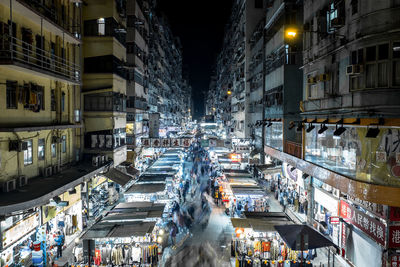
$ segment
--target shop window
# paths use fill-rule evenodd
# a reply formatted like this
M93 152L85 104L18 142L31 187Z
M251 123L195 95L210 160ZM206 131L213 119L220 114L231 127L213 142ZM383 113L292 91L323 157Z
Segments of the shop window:
M24 150L24 165L31 165L33 162L33 154L32 143L32 139L26 141L27 143L27 148L28 149Z
M17 86L18 86L16 81L7 81L6 84L6 105L7 109L17 109Z
M39 139L38 142L38 160L44 160L45 158L45 139Z
M376 68L376 64L367 64L366 67L366 88L374 88L375 86Z
M57 153L56 150L56 145L57 144L53 143L51 145L51 152L52 158L55 158Z
M63 135L62 138L61 149L62 147L62 153L66 153L67 147L66 139L66 135Z
M97 21L98 31L98 35L104 36L105 34L105 19L103 18L99 18Z

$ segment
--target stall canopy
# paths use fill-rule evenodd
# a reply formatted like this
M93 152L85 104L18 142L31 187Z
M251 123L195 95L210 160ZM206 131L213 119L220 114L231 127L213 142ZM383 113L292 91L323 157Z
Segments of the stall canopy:
M125 186L132 178L131 176L120 171L114 168L113 168L103 175L115 182L122 186Z
M109 212L111 213L116 212L134 212L149 211L153 210L156 211L160 210L164 210L165 206L166 205L161 203L147 202L125 202L119 204L113 209Z
M256 186L257 184L257 183L254 179L248 178L241 178L237 179L236 177L234 178L229 178L228 180L230 185L234 186L235 185L253 186Z
M137 182L138 184L143 183L165 183L166 179L170 176L164 175L160 175L154 174L156 175L140 176Z
M239 186L233 185L232 184L231 189L234 195L250 195L248 196L255 195L266 195L263 189L262 189L258 186Z
M96 224L89 230L83 235L82 239L107 238L129 237L136 236L144 236L149 233L153 231L155 224L155 222L134 221L132 222L118 223L100 222Z
M245 218L231 218L232 226L236 228L251 228L257 232L271 232L276 231L274 227L278 225L288 225L293 223L288 217L285 213L279 212L245 212Z
M150 184L152 183L147 183L145 184L135 184L126 191L125 193L130 194L145 194L161 192L165 190L166 184L164 183L156 183Z
M303 250L309 249L313 249L322 247L335 246L335 244L329 239L311 227L307 225L303 224L297 224L295 225L279 225L275 227L279 234L286 243L289 248L298 250L301 248L300 239L299 237L303 236L304 241L304 236L308 240L308 247Z

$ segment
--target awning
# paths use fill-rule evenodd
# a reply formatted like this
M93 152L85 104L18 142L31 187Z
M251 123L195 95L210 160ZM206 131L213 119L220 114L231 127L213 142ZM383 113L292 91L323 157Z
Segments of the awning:
M257 185L257 183L254 179L248 178L238 178L240 179L234 178L229 178L228 180L230 185L234 186L235 185L243 185L248 186Z
M234 195L239 195L258 196L262 196L266 195L265 191L260 188L261 187L255 186L234 186L236 185L230 187Z
M159 210L164 210L165 206L166 205L162 203L146 202L126 202L122 203L119 203L115 208L110 211L110 213L116 212L120 213L121 212L138 212L142 211Z
M103 175L115 182L122 186L125 186L132 178L131 176L120 171L114 168L113 168Z
M136 176L139 175L140 171L135 168L131 166L132 167L127 167L126 170L128 174L132 176Z
M132 221L134 222L129 222L121 224L110 223L104 222L100 222L96 224L85 233L82 237L82 239L86 239L109 238L116 238L138 236L144 236L149 233L153 231L155 224L155 222Z
M135 184L131 187L124 193L129 194L138 194L140 193L145 194L161 192L165 190L166 184L164 183L159 183L155 184Z
M290 220L285 213L277 212L270 212L266 213L262 212L245 212L246 218L231 218L232 225L236 228L251 228L257 232L271 232L276 231L274 226L293 224Z

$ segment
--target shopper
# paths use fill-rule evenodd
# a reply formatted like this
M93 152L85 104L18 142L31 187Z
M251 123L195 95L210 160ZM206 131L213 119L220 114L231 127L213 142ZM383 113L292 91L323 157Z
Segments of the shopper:
M62 248L65 242L65 238L61 231L58 231L55 240L57 248L57 259L62 257Z

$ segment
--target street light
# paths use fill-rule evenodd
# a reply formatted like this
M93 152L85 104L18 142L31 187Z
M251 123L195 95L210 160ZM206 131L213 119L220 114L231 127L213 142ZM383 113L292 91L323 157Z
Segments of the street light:
M286 36L288 40L292 40L296 38L300 33L318 33L329 34L329 32L314 31L310 30L304 29L301 30L295 27L290 27L285 30L285 36ZM339 34L335 32L331 32L331 34L333 34L339 37L345 38L347 36Z
M228 95L231 95L232 93L229 89L227 92Z
M295 38L298 32L298 30L294 28L290 28L286 30L286 36L289 38Z

